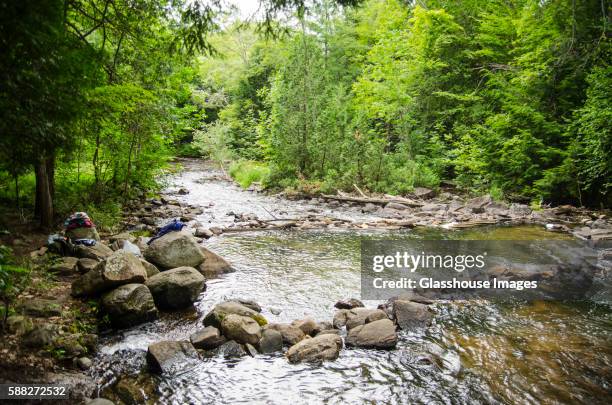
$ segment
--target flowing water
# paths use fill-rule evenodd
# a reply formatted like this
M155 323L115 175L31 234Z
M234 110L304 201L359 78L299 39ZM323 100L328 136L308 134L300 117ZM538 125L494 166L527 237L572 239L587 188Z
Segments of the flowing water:
M540 226L478 228L459 231L429 230L357 232L353 230L265 231L223 235L207 241L206 246L229 260L237 271L207 282L207 288L192 310L163 314L158 321L104 337L95 373L103 390L119 379L132 382L148 396L151 403L216 403L347 404L422 403L610 403L612 374L612 319L608 304L590 301L575 303L544 302L495 304L480 302L436 304L433 325L425 330L401 333L397 349L389 351L344 348L337 360L319 365L302 364L292 365L280 354L256 356L233 360L216 357L205 359L178 375L157 377L144 372L144 354L148 345L154 341L188 339L190 334L202 327L202 318L215 304L229 298L252 298L262 306L264 315L270 322L287 322L309 316L321 321L332 321L334 306L337 299L360 296L360 238L411 239L568 239L565 235L545 232ZM341 212L307 203L288 201L244 191L193 166L173 179L173 185L187 187L191 193L180 197L186 202L209 207L199 219L203 223L226 225L232 221L226 212L255 213L259 216L293 217L319 209L336 217L368 218L356 208L343 208ZM366 306L375 306L377 302L366 301Z

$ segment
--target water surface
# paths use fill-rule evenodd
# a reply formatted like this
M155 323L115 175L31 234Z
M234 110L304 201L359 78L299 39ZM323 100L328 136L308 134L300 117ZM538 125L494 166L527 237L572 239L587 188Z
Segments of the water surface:
M608 305L591 301L581 302L487 303L482 301L436 304L433 325L427 329L401 333L398 347L393 351L343 349L338 360L320 365L292 365L280 354L248 357L238 360L227 360L219 357L207 358L176 376L153 376L144 372L144 354L149 343L169 339L185 339L202 326L202 317L218 302L231 298L255 299L263 308L263 314L271 322L287 322L309 316L321 321L331 321L336 300L348 297L358 297L360 292L360 238L409 239L506 239L510 240L569 239L566 235L546 232L541 226L493 227L462 230L421 229L405 231L267 231L221 235L206 242L206 246L225 257L235 266L236 272L207 281L207 288L192 310L162 315L158 321L105 337L95 374L101 384L108 386L120 379L138 379L137 385L147 394L151 402L221 404L246 403L313 404L503 403L609 403L611 398L612 364L611 332L612 322ZM247 192L197 171L188 171L174 179L177 186L186 186L192 193L181 198L192 204L213 205L198 220L212 224L232 223L226 212L253 212L259 215L291 216L321 208L312 203L294 202ZM363 216L355 207L340 214L348 217ZM366 302L366 306L376 306L378 302Z

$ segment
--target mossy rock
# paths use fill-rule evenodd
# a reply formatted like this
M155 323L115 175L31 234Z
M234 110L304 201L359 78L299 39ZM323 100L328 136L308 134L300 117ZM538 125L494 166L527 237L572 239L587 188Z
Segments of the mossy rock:
M204 319L204 326L213 326L220 329L223 319L230 314L234 314L248 317L253 319L262 327L268 323L265 317L264 317L258 312L236 301L227 301L216 305L213 310L208 313Z

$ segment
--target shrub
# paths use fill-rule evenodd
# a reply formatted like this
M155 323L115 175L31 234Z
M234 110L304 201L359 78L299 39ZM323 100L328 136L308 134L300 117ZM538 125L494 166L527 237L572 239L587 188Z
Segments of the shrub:
M264 183L270 173L270 169L264 164L258 162L242 160L232 163L229 172L232 178L242 186L240 187L247 188L254 182Z

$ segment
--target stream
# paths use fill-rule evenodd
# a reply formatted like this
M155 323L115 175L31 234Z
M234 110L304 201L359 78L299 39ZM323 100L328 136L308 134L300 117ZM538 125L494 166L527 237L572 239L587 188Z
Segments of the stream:
M547 232L543 226L501 226L454 230L419 228L411 230L281 230L223 234L205 241L204 245L231 262L237 271L207 281L206 288L192 310L162 314L157 321L101 337L101 349L91 373L105 393L119 380L143 392L150 403L193 404L277 403L282 404L383 404L426 403L463 404L486 403L612 403L612 320L609 303L596 300L567 303L550 301L490 303L479 301L436 304L433 325L421 331L402 332L396 349L390 351L344 348L337 360L321 364L289 364L281 353L228 360L221 357L207 358L178 375L159 376L146 373L145 352L149 344L161 340L183 340L202 327L202 319L215 304L230 298L252 299L260 304L269 322L288 322L310 316L319 321L331 321L335 310L334 303L340 299L360 296L360 240L365 237L387 239L462 239L511 240L570 239L564 234ZM169 180L169 190L185 187L190 194L177 196L182 202L206 207L197 219L205 226L224 226L233 223L232 213L252 213L261 218L289 218L314 212L352 219L369 219L355 206L334 208L246 191L220 178L222 173L193 163ZM376 307L378 301L364 301L366 307Z

